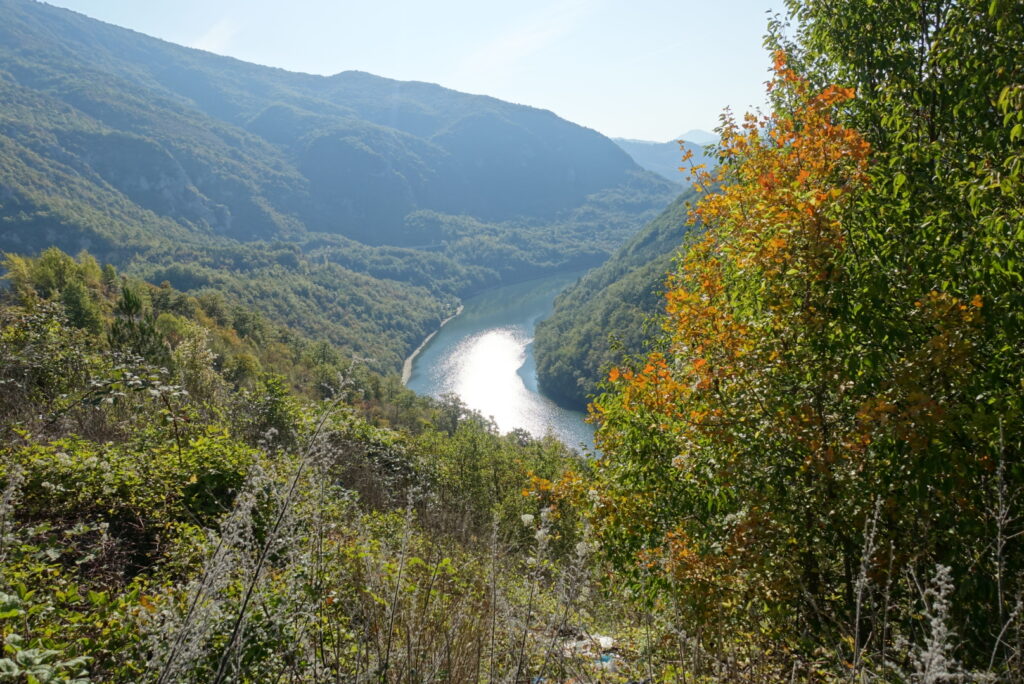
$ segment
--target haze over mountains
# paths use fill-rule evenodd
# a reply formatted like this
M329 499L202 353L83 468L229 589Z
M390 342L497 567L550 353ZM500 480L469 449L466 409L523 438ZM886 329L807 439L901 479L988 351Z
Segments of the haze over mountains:
M542 110L352 71L328 77L283 72L172 45L28 0L0 0L0 681L21 683L438 682L974 682L1024 684L1024 0L833 2L790 0L762 15L761 0L696 5L713 20L677 19L678 1L622 5L574 0L492 3L263 3L279 20L265 36L316 53L312 17L331 46L355 45L351 31L382 41L365 20L325 21L327 10L372 10L399 40L414 30L504 88L510 71L604 98L595 122L629 109L659 132L667 109L637 105L644 91L721 101L713 89L668 82L652 62L681 73L679 57L717 53L688 74L725 84L729 59L747 47L772 51L763 113L723 116L715 168L686 190L676 143L616 142ZM172 4L106 2L116 13L210 31L190 13L198 8L241 18L261 3L179 0ZM397 374L404 358L462 306L462 314L422 349L407 384ZM453 49L452 30L509 58L503 69L479 50ZM367 48L347 52L394 55L421 69L433 52ZM754 14L768 26L764 38L745 39L736 27ZM497 32L465 30L463 15L497 17ZM635 89L621 91L607 60L636 75ZM701 49L682 27L718 43L727 27L728 49ZM572 411L553 411L552 399L587 408L594 433ZM100 0L48 0L98 8Z
M364 337L389 332L388 350L374 350L379 368L391 368L452 305L455 297L486 285L565 268L597 264L667 203L678 189L637 164L610 139L544 111L416 82L399 82L355 71L327 77L290 73L178 46L29 0L0 0L0 249L29 253L54 244L70 252L86 248L143 276L188 290L214 285L341 346L367 351ZM250 291L253 280L268 283L259 298Z
M706 147L717 142L718 137L704 131L692 130L676 138L665 142L657 142L620 138L615 138L614 142L627 152L636 163L646 169L654 172L666 179L679 185L688 185L688 175L679 168L686 168L688 164L714 164L714 158L706 153ZM690 161L684 164L681 159L686 152L693 152Z

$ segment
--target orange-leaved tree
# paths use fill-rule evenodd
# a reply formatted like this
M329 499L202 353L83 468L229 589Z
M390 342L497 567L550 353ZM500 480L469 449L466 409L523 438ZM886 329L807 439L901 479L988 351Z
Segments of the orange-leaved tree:
M601 459L595 516L606 553L643 588L671 588L684 612L701 621L730 614L743 621L753 601L762 613L817 625L835 601L851 602L865 516L874 501L855 491L871 437L857 417L861 404L850 391L838 320L847 298L849 238L843 215L866 182L870 147L856 132L836 122L834 113L853 97L853 91L835 86L812 92L779 53L771 86L780 105L769 117L724 118L718 170L697 172L699 187L710 188L694 211L704 227L668 281L661 347L633 367L612 369L609 391L595 403Z
M1024 661L1024 620L1024 274L1024 61L1024 3L982 0L875 3L787 0L798 30L792 43L774 33L768 41L791 50L777 53L769 117L723 118L719 169L696 179L707 191L695 211L703 226L668 280L663 330L654 352L616 368L594 406L600 449L592 517L609 559L649 596L675 600L691 632L748 633L758 628L804 647L849 645L844 657L859 668L866 657L882 668L898 651L905 665L926 652L972 667L1019 672Z
M993 653L1013 654L999 637L1014 623L1013 597L1019 594L1021 515L1013 508L1021 493L1019 375L1009 331L1017 318L1005 305L1016 297L1007 277L977 278L990 256L983 252L960 253L961 268L935 248L934 237L956 249L961 236L983 236L1002 253L1022 245L998 223L960 221L953 230L935 231L963 212L955 193L980 187L968 182L941 192L901 170L905 155L922 154L923 145L875 146L849 124L877 103L862 103L852 88L810 86L778 52L771 87L774 110L768 117L723 118L719 169L697 172L697 185L708 190L694 210L703 227L668 280L663 332L653 353L611 371L606 391L593 405L601 451L592 514L607 556L641 591L674 599L680 612L706 633L754 628L807 645L850 643L849 659L858 664L866 647L884 659L888 648L919 628L920 609L928 600L920 581L941 566L956 592L948 613L963 624L964 658L985 665ZM992 207L1005 215L1006 190Z

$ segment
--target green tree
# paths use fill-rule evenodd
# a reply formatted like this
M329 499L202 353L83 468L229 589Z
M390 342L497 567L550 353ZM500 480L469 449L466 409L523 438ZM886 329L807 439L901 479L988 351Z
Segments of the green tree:
M154 363L167 363L169 359L167 345L157 329L155 317L144 309L143 301L139 294L127 285L123 285L121 292L121 297L114 310L115 318L110 328L109 339L112 347L138 355Z
M893 647L893 631L912 632L922 591L915 579L946 567L955 590L950 606L963 641L962 658L976 664L1013 654L995 637L1007 627L1024 563L1020 515L1006 504L1024 490L1022 398L1024 368L1020 255L1024 252L1021 194L1023 5L998 2L792 2L796 39L770 38L793 56L778 53L770 118L723 122L720 173L700 179L703 186L722 185L701 202L698 213L706 228L668 283L666 326L657 352L611 374L613 389L598 401L601 488L594 512L609 558L642 588L671 588L698 627L722 635L755 622L768 633L806 647L848 640L851 663Z
M94 334L99 334L102 330L104 321L99 307L89 290L79 281L73 280L64 287L61 293L61 300L64 305L69 322L76 327L85 329Z
M1024 3L999 0L917 0L868 4L848 0L840 3L790 2L798 28L792 44L777 36L813 82L837 81L856 89L858 95L841 115L871 143L875 162L851 219L850 250L857 255L846 325L851 372L872 386L872 403L864 402L863 419L877 425L872 449L886 453L901 467L890 469L888 486L907 495L900 509L884 514L884 528L912 543L919 564L938 563L951 567L957 591L953 604L971 646L990 653L992 637L1007 622L1010 586L1004 581L1022 568L1020 545L995 543L1008 531L996 503L1021 487L1024 446L1024 356L1019 345L1024 331L1024 62L1020 57L1024 36Z

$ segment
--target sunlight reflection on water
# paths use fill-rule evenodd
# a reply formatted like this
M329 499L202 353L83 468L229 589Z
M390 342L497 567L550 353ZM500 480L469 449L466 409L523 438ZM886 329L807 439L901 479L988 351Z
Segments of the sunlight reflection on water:
M440 331L415 360L408 386L419 393L437 396L447 393L456 393L467 406L493 419L502 433L520 428L540 437L549 430L570 446L592 448L593 429L583 422L583 413L563 409L536 391L535 367L530 346L536 321L549 313L555 295L576 278L574 273L496 289L466 301L463 312Z

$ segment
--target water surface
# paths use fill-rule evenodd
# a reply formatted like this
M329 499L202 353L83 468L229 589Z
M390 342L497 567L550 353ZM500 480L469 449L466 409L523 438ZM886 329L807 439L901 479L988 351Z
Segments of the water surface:
M467 406L493 419L503 433L520 427L536 436L543 436L548 430L569 446L593 449L593 427L585 423L581 412L563 409L538 391L532 343L536 323L550 313L556 295L582 274L572 272L493 289L465 301L462 312L446 324L424 347L414 360L407 386L420 394L438 396L448 393L457 394Z

